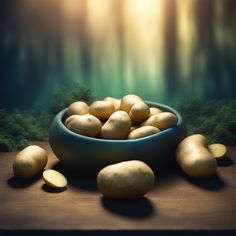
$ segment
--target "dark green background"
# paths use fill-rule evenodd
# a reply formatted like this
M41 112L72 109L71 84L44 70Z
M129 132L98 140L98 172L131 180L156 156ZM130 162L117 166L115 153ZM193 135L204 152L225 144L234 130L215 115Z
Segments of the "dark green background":
M56 113L74 101L81 100L88 102L108 96L121 97L126 94L133 93L139 95L144 99L171 105L181 113L187 126L189 134L202 133L208 138L209 143L220 142L230 145L236 145L236 13L236 0L230 0L47 0L0 0L0 150L9 151L19 149L27 145L27 140L34 139L41 140L47 138L49 125Z
M98 97L111 96L119 97L129 93L136 93L145 99L163 103L194 97L202 100L232 98L236 98L236 63L236 1L232 0L107 0L92 1L86 0L42 0L38 1L30 0L6 1L2 0L0 4L0 103L1 107L30 107L36 103L48 106L54 91L63 84L70 84L77 82L91 89L94 95Z

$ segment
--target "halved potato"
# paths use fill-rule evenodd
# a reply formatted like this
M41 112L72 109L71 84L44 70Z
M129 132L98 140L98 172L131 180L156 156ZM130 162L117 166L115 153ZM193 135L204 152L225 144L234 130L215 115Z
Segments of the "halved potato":
M63 188L67 186L67 180L60 172L50 169L48 169L43 172L43 179L48 186L54 188Z
M210 151L214 158L218 160L222 159L226 156L227 150L226 146L222 144L218 143L214 143L216 144L212 144L208 146L209 151Z

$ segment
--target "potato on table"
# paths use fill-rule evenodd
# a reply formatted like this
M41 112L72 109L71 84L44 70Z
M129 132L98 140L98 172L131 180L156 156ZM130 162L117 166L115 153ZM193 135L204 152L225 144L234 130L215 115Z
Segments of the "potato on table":
M214 143L216 144L212 144L208 146L208 148L211 153L216 160L220 160L224 158L226 156L227 150L226 146L222 144L218 143Z
M217 162L208 149L207 145L207 141L205 137L204 136L199 134L195 134L187 137L178 145L176 153L176 159L182 170L188 175L192 177L199 178L207 178L212 176L216 173L217 167Z
M151 169L148 165L141 161L135 160L130 160L132 161L127 161L107 166L100 171L97 176L97 185L99 190L105 197L110 198L118 199L137 198L144 196L153 186L155 181L155 175Z
M16 157L13 162L13 171L15 176L21 178L28 178L32 177L42 171L46 165L48 159L46 151L42 148L36 145L31 145L20 151L16 156Z
M43 179L44 181L49 187L54 188L65 188L67 185L67 180L60 172L50 169L48 169L43 172Z

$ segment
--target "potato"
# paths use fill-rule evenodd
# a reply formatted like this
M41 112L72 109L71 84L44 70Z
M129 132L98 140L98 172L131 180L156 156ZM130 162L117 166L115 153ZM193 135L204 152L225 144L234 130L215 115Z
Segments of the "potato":
M209 151L207 147L207 143L206 139L203 135L197 134L186 137L179 145L178 145L176 153L176 159L182 170L188 175L195 178L206 178L210 177L216 173L217 167L217 163L215 159Z
M79 101L72 103L68 108L67 114L69 115L67 116L76 115L81 115L88 114L89 109L88 105L84 102L80 101Z
M130 131L131 132L136 129L140 127L137 125L133 126L131 126Z
M162 112L161 110L155 107L151 107L149 108L150 110L150 116L152 116L158 114Z
M36 145L31 145L20 151L16 156L16 157L13 162L13 168L14 176L21 178L29 178L37 174L43 170L46 165L47 161L47 155L46 151L42 148Z
M140 125L143 126L153 126L159 128L160 130L164 130L173 126L176 124L177 120L176 116L172 113L168 112L164 112L157 114L150 117Z
M159 132L161 131L157 128L153 126L145 126L135 129L129 133L128 137L126 138L129 139L135 139L145 137Z
M140 101L142 102L138 102L133 105L130 110L129 115L131 119L132 123L132 125L136 125L139 124L148 118L150 114L150 111L148 105L147 106L144 102Z
M127 136L130 130L131 126L131 120L127 113L123 111L118 111L114 112L103 126L102 126L100 134L101 138L106 139L125 139Z
M110 198L118 199L137 198L144 196L153 186L155 181L155 175L151 169L148 165L141 161L135 160L130 160L132 161L127 161L107 166L100 171L97 176L97 185L99 190L105 197Z
M70 122L75 119L77 119L75 118L79 115L72 115L68 117L65 121L65 124L66 128L69 123Z
M115 108L115 112L116 111L120 110L121 99L114 98L112 97L107 97L103 100L105 101L112 102Z
M124 96L121 100L121 106L120 104L121 110L128 112L126 113L129 113L131 108L134 104L138 102L143 101L140 97L132 94L131 94Z
M50 187L55 188L63 188L67 186L67 180L60 172L50 169L48 169L43 172L43 179L46 184Z
M208 148L210 152L213 156L215 159L220 160L224 158L226 156L227 150L225 145L218 143L214 143L216 144L212 144L208 146Z
M111 114L115 112L115 108L113 104L113 102L107 101L96 101L90 105L89 112L92 115L96 116L98 119L103 120L107 120L110 116Z
M67 128L72 131L78 134L79 134L91 137L96 137L99 133L101 129L101 123L99 119L92 115L88 114L86 115L74 115L72 118L68 117L69 121L66 120Z

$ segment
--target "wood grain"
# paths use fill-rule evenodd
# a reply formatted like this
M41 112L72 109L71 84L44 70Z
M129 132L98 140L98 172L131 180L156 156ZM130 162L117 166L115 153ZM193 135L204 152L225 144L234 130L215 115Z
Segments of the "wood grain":
M40 174L34 178L29 180L20 180L13 177L12 168L12 162L16 153L0 153L0 230L7 230L88 230L182 230L231 230L236 231L236 164L235 166L236 151L236 147L228 147L228 157L220 163L217 176L208 180L194 180L183 175L177 167L165 172L157 173L155 188L151 191L142 199L125 201L114 201L103 198L97 190L95 179L82 176L75 172L68 169L59 163L50 148L48 142L33 142L48 150L49 156L49 161L46 168L52 168L60 171L68 178L68 186L66 190L59 192L51 190L45 186Z

